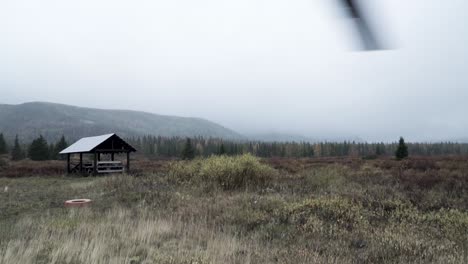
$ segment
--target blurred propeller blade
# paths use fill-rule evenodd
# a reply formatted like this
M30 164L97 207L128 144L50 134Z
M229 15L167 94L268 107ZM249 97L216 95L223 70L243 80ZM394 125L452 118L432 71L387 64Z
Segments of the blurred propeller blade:
M356 27L357 33L362 44L363 49L368 51L375 50L379 50L383 49L376 37L375 33L371 29L362 12L358 5L356 0L340 0L342 4L345 8L349 17L353 19Z

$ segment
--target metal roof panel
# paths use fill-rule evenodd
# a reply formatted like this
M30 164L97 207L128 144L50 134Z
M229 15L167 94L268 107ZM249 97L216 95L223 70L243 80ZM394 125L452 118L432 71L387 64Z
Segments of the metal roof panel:
M76 142L60 152L59 154L63 154L80 153L88 152L92 150L99 145L114 135L114 133L110 134L102 135L101 136L87 137L81 139Z

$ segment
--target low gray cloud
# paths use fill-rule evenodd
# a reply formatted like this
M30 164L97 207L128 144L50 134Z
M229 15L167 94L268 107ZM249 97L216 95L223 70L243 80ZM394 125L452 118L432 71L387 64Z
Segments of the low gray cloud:
M374 26L393 49L375 52L354 52L353 28L334 1L325 0L267 1L259 0L141 1L107 0L95 1L18 0L0 2L0 86L2 103L19 103L29 101L47 101L93 107L134 109L164 114L204 117L244 133L279 132L295 133L310 136L358 136L368 140L392 140L403 134L411 140L431 140L467 137L468 123L464 114L468 112L468 77L465 66L468 61L466 15L468 2L460 0L447 1L435 0L389 0L363 1Z

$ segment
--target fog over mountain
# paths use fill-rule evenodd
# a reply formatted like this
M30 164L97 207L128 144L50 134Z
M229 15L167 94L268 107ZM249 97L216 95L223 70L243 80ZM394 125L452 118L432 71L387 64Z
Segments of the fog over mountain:
M411 141L443 140L468 138L468 103L468 76L466 72L468 33L466 22L467 1L417 0L362 0L375 26L393 49L375 52L357 52L353 50L352 28L335 2L327 0L265 1L258 0L142 1L112 0L90 1L18 0L0 2L0 103L13 104L35 101L46 101L93 108L138 110L165 115L197 117L212 121L246 135L284 134L310 138L358 138L371 141L396 141L401 134Z
M22 140L30 141L42 134L48 141L57 141L63 134L71 141L84 137L113 133L123 137L139 137L148 135L170 137L194 137L198 136L220 138L232 140L241 140L245 138L236 132L209 121L197 118L188 118L158 115L144 112L124 110L110 110L85 108L66 105L40 102L34 102L17 105L6 105L0 104L0 133L4 134L7 139L13 140L17 133Z

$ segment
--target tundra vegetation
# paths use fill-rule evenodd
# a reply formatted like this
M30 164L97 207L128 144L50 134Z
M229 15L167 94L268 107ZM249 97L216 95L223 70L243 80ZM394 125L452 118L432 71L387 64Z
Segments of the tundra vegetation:
M234 156L223 155L180 161L155 161L139 159L133 162L137 170L131 174L91 177L72 177L63 175L63 161L36 162L27 160L14 162L2 157L0 165L0 263L287 263L468 263L468 157L412 157L399 161L388 158L367 159L349 158L260 159L250 155ZM63 201L72 198L90 198L94 202L87 208L64 208Z

